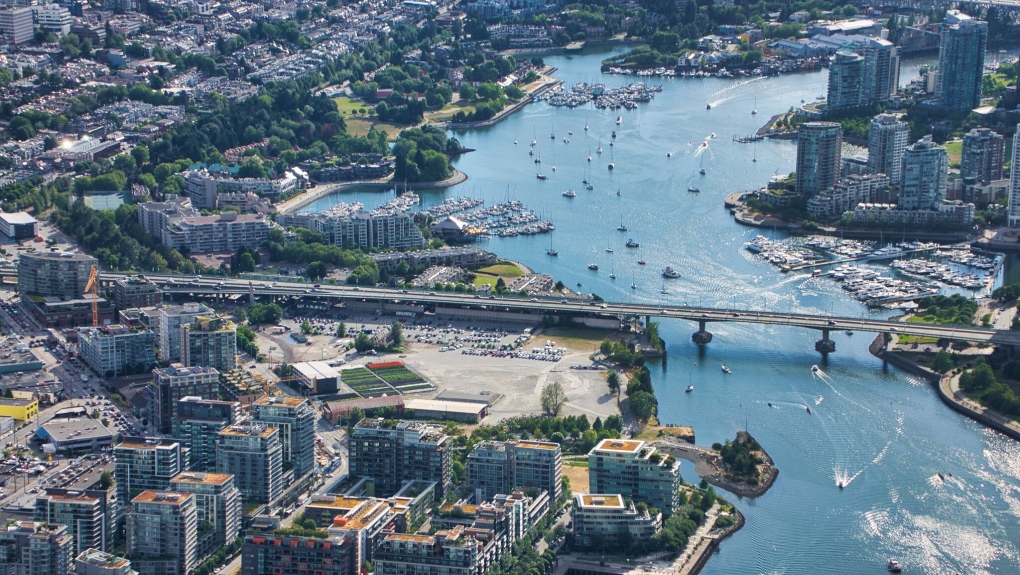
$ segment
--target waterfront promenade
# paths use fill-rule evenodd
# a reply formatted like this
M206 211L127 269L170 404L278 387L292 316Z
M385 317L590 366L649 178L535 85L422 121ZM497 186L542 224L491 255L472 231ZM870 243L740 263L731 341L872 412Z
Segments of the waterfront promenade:
M359 180L346 182L325 184L313 187L281 203L276 206L277 211L282 214L287 214L295 212L308 205L320 199L339 192L355 189L391 189L398 185L391 177L372 180ZM408 189L430 189L451 187L467 181L468 175L453 169L453 175L448 179L430 182L416 182L408 185Z
M996 412L967 397L959 388L960 374L942 376L937 385L940 397L948 405L957 411L1016 440L1020 440L1020 423Z

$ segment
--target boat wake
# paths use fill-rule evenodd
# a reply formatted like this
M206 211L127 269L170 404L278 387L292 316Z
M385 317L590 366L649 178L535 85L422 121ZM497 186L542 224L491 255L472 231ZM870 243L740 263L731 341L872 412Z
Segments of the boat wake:
M707 102L714 108L723 103L732 101L751 100L752 96L745 93L740 93L740 89L753 82L760 81L766 77L761 76L734 83L710 95Z
M818 405L824 400L824 396L820 395L814 400L814 405Z
M847 487L872 465L878 465L885 457L888 453L891 446L902 434L902 427L897 427L895 436L890 439L872 460L855 473L850 474L848 470L843 469L837 466L834 467L834 480L838 486Z

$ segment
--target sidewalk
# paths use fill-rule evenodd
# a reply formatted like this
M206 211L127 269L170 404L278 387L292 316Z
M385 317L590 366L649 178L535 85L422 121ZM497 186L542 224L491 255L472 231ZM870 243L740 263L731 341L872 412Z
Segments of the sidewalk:
M1020 423L1005 417L995 411L981 405L977 402L967 397L959 388L959 374L948 377L943 377L939 383L939 392L943 399L952 403L961 411L969 415L975 419L1016 439L1020 439Z

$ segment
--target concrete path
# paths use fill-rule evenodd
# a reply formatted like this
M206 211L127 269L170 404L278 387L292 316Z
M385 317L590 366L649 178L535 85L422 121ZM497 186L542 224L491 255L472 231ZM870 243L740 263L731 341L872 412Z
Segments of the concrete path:
M987 408L975 401L967 397L959 388L959 375L955 375L947 378L942 378L939 384L939 390L942 395L966 410L994 421L1000 425L1020 434L1020 423L1014 420L1005 417L993 410Z

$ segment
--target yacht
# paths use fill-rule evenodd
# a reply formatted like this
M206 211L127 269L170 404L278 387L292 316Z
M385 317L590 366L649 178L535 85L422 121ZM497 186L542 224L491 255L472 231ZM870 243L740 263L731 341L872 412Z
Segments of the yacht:
M700 193L700 188L696 187L688 187L687 191L693 193Z
M555 250L551 248L550 248L546 250L547 255L554 257L558 257L558 251Z
M598 265L594 263L591 263L587 266L589 270L596 271L600 268L599 267Z
M713 107L712 106L709 102L707 105L706 103L706 109L709 110Z
M730 374L733 372L724 364L722 364L721 367L722 372L725 374Z
M639 243L634 240L632 238L628 239L625 245L629 248L635 248L639 247Z
M618 231L624 232L628 231L628 229L621 221L621 223L617 228Z
M637 261L638 265L646 265L646 261L642 259L640 259Z
M616 122L617 126L618 125L622 124L622 116L618 116Z
M894 573L898 573L902 571L902 566L898 560L894 558L889 558L887 565L887 571Z
M668 266L662 270L663 277L670 278L679 278L681 274L677 271Z
M688 393L693 391L694 390L694 386L692 385L690 385L686 387L685 392L687 392Z
M575 191L571 189L570 189L563 192L562 191L562 196L569 198L573 198L577 197L577 195Z
M887 246L876 250L866 257L869 260L882 260L897 259L904 255L904 251L900 248L893 246Z
M539 173L535 176L540 180L546 180L547 178L547 176L545 174Z

